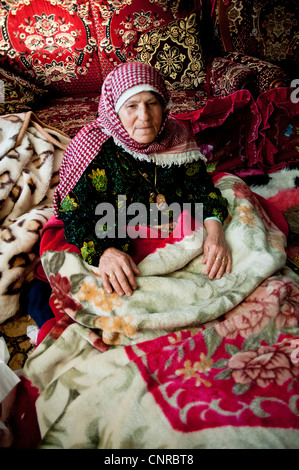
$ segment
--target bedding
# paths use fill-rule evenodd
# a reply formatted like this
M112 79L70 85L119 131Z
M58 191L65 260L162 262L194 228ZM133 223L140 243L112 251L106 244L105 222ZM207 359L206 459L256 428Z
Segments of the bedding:
M210 280L204 275L200 248L195 248L205 235L202 226L193 232L184 232L175 240L167 239L140 262L141 275L138 279L139 287L132 297L120 298L112 294L105 294L96 268L86 264L70 245L67 250L58 224L50 222L51 236L45 238L41 257L43 270L52 288L51 304L54 314L48 334L27 360L24 371L27 378L39 391L36 407L41 434L40 448L164 449L231 448L299 448L299 359L298 355L299 335L298 321L299 309L298 277L286 265L286 229L280 214L270 218L264 200L254 195L245 182L235 175L220 174L215 182L229 202L229 216L226 222L226 235L233 253L233 272L219 280Z
M66 135L44 125L30 112L0 116L1 147L0 162L0 199L1 203L0 208L0 264L1 268L0 281L0 323L16 314L19 307L20 294L25 283L32 279L32 272L34 264L38 261L40 233L47 220L53 215L53 193L58 180L58 172L63 153L70 140Z

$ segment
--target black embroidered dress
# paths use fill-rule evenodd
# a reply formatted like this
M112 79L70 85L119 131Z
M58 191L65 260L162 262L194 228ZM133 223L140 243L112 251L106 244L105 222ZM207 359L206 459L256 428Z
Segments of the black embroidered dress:
M59 217L64 221L64 231L67 242L74 244L80 249L83 259L89 264L98 265L100 256L107 247L113 246L123 251L130 253L130 239L127 234L123 235L123 231L119 232L118 222L120 212L126 210L130 204L138 202L149 208L151 202L153 203L158 193L165 195L167 206L177 202L183 207L183 203L203 203L203 218L217 217L222 223L227 216L227 202L218 189L214 187L211 176L206 171L205 163L201 160L194 161L180 165L162 166L150 161L136 159L119 146L111 138L106 141L101 150L84 172L72 191L64 198L59 209ZM114 209L113 224L104 224L99 230L99 220L103 215L96 215L96 208L101 202ZM126 223L133 219L136 215L126 215ZM148 219L144 224L148 226L153 219L149 219L150 211L148 211ZM96 226L99 235L101 230L101 239L96 234ZM160 220L156 220L157 226Z

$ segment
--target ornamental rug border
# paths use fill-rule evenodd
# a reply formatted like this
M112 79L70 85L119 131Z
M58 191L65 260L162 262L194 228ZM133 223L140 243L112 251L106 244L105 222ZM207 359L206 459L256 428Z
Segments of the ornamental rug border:
M288 316L293 307L287 302L279 308L277 302L287 285L273 276L264 282L244 303L252 310L246 312L246 306L236 307L232 318L227 318L212 327L203 327L184 330L150 341L126 347L126 352L129 359L134 362L154 399L173 428L181 432L194 432L207 428L214 428L223 426L277 428L299 429L299 372L297 356L299 349L299 328L286 326L279 332L277 327L284 315ZM267 315L276 302L277 318ZM264 296L271 291L273 305Z

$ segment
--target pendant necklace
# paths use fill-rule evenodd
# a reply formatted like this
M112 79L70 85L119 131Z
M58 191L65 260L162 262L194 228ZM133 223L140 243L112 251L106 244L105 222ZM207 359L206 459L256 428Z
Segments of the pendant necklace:
M148 177L147 173L142 173L138 168L138 170L141 175L150 185L154 187L155 191L150 193L150 202L154 202L155 200L158 210L162 211L166 209L167 207L166 199L164 195L158 191L156 184L157 182L157 166L155 166L155 172L154 183L151 182L148 178Z

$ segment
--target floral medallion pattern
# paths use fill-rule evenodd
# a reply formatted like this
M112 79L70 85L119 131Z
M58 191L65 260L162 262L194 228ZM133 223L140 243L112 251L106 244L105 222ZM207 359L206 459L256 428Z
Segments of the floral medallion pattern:
M166 0L143 0L136 2L129 0L125 0L121 2L112 0L106 0L102 1L92 1L91 6L93 13L99 48L99 56L101 63L104 68L104 76L118 63L136 59L137 52L136 48L141 35L155 28L165 26L176 18L182 17L187 13L193 9L193 2L187 1L183 7L179 0L174 1ZM105 56L107 63L103 64Z
M1 62L11 66L15 70L24 74L39 84L48 88L58 89L65 84L71 84L79 79L83 81L89 71L96 71L98 62L96 52L97 43L94 36L88 3L62 0L53 6L49 0L38 1L32 0L17 4L13 9L8 2L3 2L0 11L1 32L0 37L0 58Z
M232 50L255 56L283 67L285 63L290 63L294 68L298 65L298 44L299 40L298 29L298 3L294 0L288 0L282 3L277 0L270 1L256 0L231 0L228 2L219 2L218 18L220 29L220 33L224 41L224 48L227 50Z
M137 48L138 53L137 58L141 61L155 66L161 73L164 77L167 85L169 89L195 89L205 82L205 78L206 74L199 35L199 29L197 19L197 15L194 13L185 18L177 20L168 24L166 28L156 28L141 36Z

